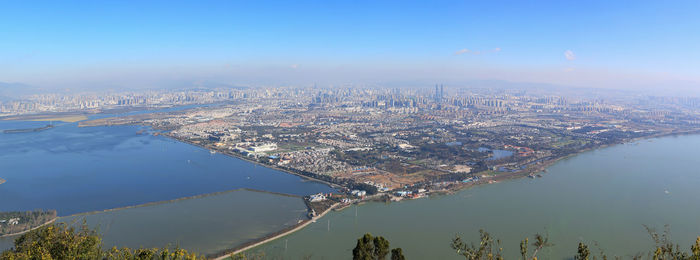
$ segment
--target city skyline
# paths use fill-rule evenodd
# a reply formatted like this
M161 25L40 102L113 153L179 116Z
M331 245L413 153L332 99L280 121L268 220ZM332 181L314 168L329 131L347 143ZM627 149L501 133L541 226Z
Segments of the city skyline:
M0 1L0 241L0 260L11 259L388 259L545 259L700 259L700 210L691 199L700 197L700 159L700 33L700 1L625 1L405 0L309 1L171 0L135 1Z
M676 1L672 4L649 1L564 3L555 2L521 3L512 1L484 2L447 1L436 3L410 1L392 2L336 3L297 2L293 3L208 1L204 3L167 2L130 3L95 3L76 1L56 3L38 1L30 3L8 2L0 4L6 11L0 19L0 31L8 40L0 42L0 82L18 82L50 89L78 88L83 89L183 87L209 82L236 85L385 84L415 82L428 86L434 82L450 84L486 81L525 82L577 87L658 90L697 91L699 77L693 72L698 68L700 37L692 32L700 23L694 12L700 6L694 1Z

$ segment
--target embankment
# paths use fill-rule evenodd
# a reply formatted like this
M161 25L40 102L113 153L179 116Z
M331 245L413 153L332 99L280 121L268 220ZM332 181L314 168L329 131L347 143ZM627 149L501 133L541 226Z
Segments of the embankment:
M185 200L201 198L229 193L232 192L245 190L247 191L258 192L290 197L301 198L300 196L296 195L274 192L253 189L247 188L239 188L230 190L203 194L179 198L175 199L152 202L136 205L101 210L79 213L67 216L68 217L81 216L109 212L126 209L143 207L152 206L163 204L176 202Z
M297 224L275 233L273 233L258 240L249 242L238 247L230 250L226 250L222 252L217 254L211 255L208 257L218 260L222 260L228 258L232 255L235 255L264 244L275 240L293 233L302 229L308 225L312 223L321 218L329 212L334 208L340 204L338 202L330 207L320 214L310 219L308 219Z

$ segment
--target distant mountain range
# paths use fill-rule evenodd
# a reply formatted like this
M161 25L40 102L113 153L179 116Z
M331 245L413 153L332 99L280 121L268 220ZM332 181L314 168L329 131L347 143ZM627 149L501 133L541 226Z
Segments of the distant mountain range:
M17 99L23 96L32 94L36 93L39 89L25 84L19 83L12 83L0 82L0 101L7 101Z

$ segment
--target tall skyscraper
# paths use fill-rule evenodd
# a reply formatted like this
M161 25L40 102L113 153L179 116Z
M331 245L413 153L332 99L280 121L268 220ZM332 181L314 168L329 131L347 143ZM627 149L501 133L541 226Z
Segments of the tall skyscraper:
M441 83L440 85L440 101L442 101L444 97L444 87Z
M434 98L435 102L440 102L440 95L438 87L438 84L435 85L435 89Z

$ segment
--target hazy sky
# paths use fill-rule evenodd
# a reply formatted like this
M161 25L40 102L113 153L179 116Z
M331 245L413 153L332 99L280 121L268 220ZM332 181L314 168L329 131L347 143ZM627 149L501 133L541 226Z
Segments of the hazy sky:
M352 1L332 3L327 1L88 1L0 1L0 82L18 82L46 86L153 86L200 81L247 84L306 84L321 82L337 84L358 82L427 81L452 82L489 79L549 83L578 86L627 88L667 86L675 84L694 87L700 75L700 1Z

